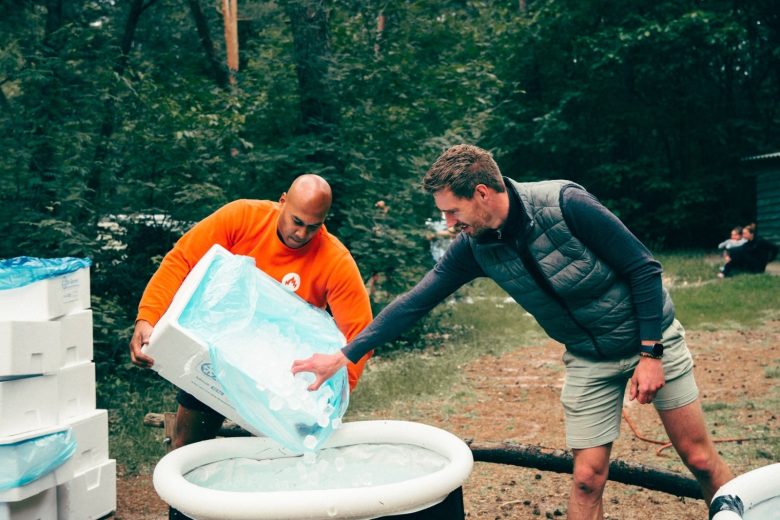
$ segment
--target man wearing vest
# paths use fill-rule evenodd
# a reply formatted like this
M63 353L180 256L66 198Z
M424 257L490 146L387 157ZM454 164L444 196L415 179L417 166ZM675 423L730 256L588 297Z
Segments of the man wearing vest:
M149 341L154 326L167 309L181 284L191 269L214 244L219 244L232 253L254 257L258 267L312 305L330 310L339 329L348 340L354 338L371 320L372 315L368 295L356 264L346 247L325 229L323 224L331 206L332 192L327 182L319 176L309 174L298 177L281 197L279 203L261 200L237 200L224 206L197 224L181 238L166 256L146 287L140 303L133 336L130 343L131 361L139 367L151 367L154 361L141 350ZM173 448L215 437L224 420L223 416L181 390L177 396L178 406L172 444ZM354 389L370 354L366 353L347 365L350 389ZM169 518L187 518L172 508Z
M569 519L603 519L602 496L607 477L612 443L619 435L623 395L628 381L629 397L641 403L653 403L676 450L697 479L708 504L716 489L733 477L708 436L692 370L693 364L680 323L675 318L673 304L661 281L661 266L622 222L579 185L568 181L518 182L502 176L490 153L472 145L457 145L444 152L426 174L423 183L450 226L461 231L440 261L413 289L389 304L363 332L336 354L315 356L294 362L293 372L310 371L317 375L313 390L342 366L406 331L413 323L464 284L480 276L490 277L536 319L549 336L565 346L566 377L561 399L565 411L567 443L574 453L573 484L568 506Z

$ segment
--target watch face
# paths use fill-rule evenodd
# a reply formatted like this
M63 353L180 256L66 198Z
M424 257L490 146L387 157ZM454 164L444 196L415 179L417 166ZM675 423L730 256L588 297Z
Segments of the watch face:
M659 343L655 343L654 345L642 345L640 350L645 353L650 355L653 357L657 358L661 358L664 352L664 348L663 344Z

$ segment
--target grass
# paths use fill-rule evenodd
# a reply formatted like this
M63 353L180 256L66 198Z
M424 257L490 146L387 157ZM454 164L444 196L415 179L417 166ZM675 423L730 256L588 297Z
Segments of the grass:
M533 319L490 280L478 280L456 293L456 304L444 303L434 310L430 319L449 336L435 335L430 340L431 346L421 351L401 351L373 359L352 398L346 420L356 420L372 416L416 418L415 403L437 400L444 416L458 414L463 404L475 398L474 392L463 384L462 366L481 356L494 355L535 344L546 337ZM766 319L780 317L780 276L760 275L739 276L724 280L716 279L719 257L685 252L659 256L681 322L690 330L732 330L759 326ZM110 453L129 473L149 471L165 451L162 441L162 430L141 425L144 414L151 411L173 411L175 407L174 389L151 372L134 378L132 383L119 379L100 380L99 405L110 409ZM751 406L780 411L780 393L773 391L760 403L707 403L708 422L717 424L718 436L744 434L735 411ZM718 447L729 460L739 461L739 467L753 467L780 459L780 439L770 440L761 444L723 444ZM780 377L780 359L760 373L775 388ZM766 431L753 433L766 436L773 435L768 426Z
M163 443L164 435L163 429L147 427L143 423L144 415L149 412L160 412L175 411L176 407L174 387L150 371L142 372L138 369L132 369L132 382L125 378L113 377L104 377L98 384L98 407L109 409L109 440L110 456L116 459L124 472L132 474L150 472L159 459L165 454L166 448Z

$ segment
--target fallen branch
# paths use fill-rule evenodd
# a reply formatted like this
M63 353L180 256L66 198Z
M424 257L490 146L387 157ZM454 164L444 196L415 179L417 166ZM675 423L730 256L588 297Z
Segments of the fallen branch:
M508 464L548 471L571 474L573 468L573 454L567 450L545 448L538 446L507 443L467 441L476 462L483 462ZM629 485L635 485L648 489L691 498L703 498L697 482L692 478L677 473L619 460L614 460L610 462L609 480Z

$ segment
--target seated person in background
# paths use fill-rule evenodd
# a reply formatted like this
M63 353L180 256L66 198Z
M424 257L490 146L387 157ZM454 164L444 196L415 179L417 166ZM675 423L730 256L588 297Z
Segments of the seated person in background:
M718 249L724 251L724 258L728 259L728 250L742 245L748 241L742 235L743 228L741 226L737 226L731 230L730 238L722 242L718 245Z
M751 223L743 228L742 235L747 241L743 245L731 248L727 252L729 259L723 269L719 276L724 277L732 276L735 272L762 273L765 271L767 264L775 259L778 254L778 247L768 241L756 236L756 223Z

